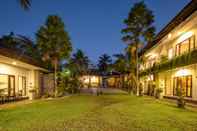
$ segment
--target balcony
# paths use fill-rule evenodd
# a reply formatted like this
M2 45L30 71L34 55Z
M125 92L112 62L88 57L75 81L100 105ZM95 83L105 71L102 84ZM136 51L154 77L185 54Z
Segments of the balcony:
M163 62L158 63L153 65L153 67L151 67L140 72L140 75L141 77L149 74L156 73L169 70L180 67L188 65L197 63L197 49L193 50L191 52L183 54L179 56L175 57L170 60Z

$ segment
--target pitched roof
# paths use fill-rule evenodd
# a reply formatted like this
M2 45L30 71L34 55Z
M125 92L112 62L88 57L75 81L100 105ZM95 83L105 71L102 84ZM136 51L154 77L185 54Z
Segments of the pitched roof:
M1 55L14 59L21 61L28 64L43 68L46 68L43 66L43 62L38 60L34 59L31 57L25 54L21 53L21 51L18 51L20 50L4 47L0 42L0 55Z
M163 38L169 33L176 27L189 17L189 16L197 10L197 0L192 0L176 15L159 33L158 33L155 38L153 42L147 44L140 53L141 54L142 54L149 49L155 45Z

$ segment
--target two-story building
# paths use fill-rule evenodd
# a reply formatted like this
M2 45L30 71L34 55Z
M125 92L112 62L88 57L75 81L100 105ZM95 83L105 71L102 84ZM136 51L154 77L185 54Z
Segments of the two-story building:
M140 66L140 80L143 85L144 89L144 93L149 93L153 90L151 88L163 88L163 96L168 97L176 98L177 94L177 89L181 89L184 94L185 98L191 100L197 100L197 0L192 0L189 4L184 7L169 23L160 31L153 42L147 44L141 53L142 53L141 57L143 58L144 62Z

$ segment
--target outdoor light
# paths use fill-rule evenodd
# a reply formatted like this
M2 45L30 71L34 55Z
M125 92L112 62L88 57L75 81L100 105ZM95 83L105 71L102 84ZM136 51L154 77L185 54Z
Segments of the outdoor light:
M11 63L14 65L18 64L14 61Z
M179 31L178 34L179 35L181 35L183 33Z
M180 37L177 41L178 43L182 42L187 39L193 35L193 32L189 31L190 32L187 32L180 36Z
M173 49L169 49L168 56L169 59L172 59L173 55Z
M187 76L191 74L189 70L185 69L180 69L182 70L177 71L175 75L175 76L179 77L177 76Z
M169 35L168 33L168 38L169 40L172 36L171 32Z

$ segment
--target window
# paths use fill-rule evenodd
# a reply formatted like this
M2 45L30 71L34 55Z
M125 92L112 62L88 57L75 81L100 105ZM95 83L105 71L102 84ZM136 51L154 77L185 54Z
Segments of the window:
M191 75L189 76L184 76L178 77L174 77L173 84L174 85L173 90L173 95L176 96L177 96L177 91L179 88L182 92L184 96L188 97L192 97L192 77Z
M0 75L0 95L8 95L8 75Z
M11 96L15 96L15 76L7 75L0 74L0 95Z
M168 59L172 59L173 55L173 49L171 49L173 48L169 49L168 54Z
M17 91L19 96L25 96L26 94L26 77L20 76L19 75L18 82L18 90Z
M176 56L178 56L182 54L190 51L194 49L195 47L195 37L193 36L191 37L176 45Z

